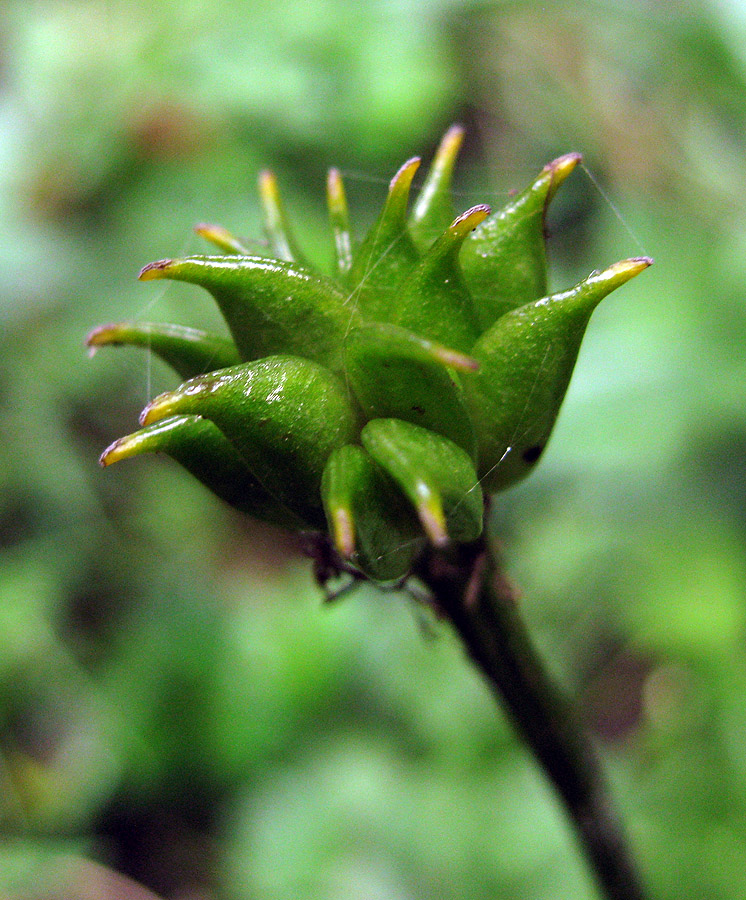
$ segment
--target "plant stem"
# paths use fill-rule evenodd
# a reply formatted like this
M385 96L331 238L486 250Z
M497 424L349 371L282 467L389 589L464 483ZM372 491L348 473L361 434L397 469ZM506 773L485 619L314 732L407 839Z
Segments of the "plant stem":
M615 812L594 746L579 724L568 702L555 688L532 645L518 609L515 593L501 572L496 554L484 537L477 542L447 551L431 549L425 554L415 574L429 587L438 612L450 621L463 640L469 654L510 713L517 728L530 747L563 800L590 863L608 900L644 900L645 895L627 846L621 824Z

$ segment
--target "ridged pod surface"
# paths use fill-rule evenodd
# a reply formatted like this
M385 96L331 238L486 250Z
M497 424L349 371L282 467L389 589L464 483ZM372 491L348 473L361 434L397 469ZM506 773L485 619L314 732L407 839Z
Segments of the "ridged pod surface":
M145 347L159 355L186 381L150 402L141 416L142 428L114 442L101 456L103 466L144 452L163 451L228 503L256 518L296 531L327 529L340 556L363 575L379 582L406 578L423 546L476 541L483 528L484 493L502 490L526 475L541 458L565 394L588 321L600 299L651 264L646 256L623 260L562 292L547 295L544 223L550 199L580 161L579 154L569 153L548 164L524 190L495 212L480 204L456 216L451 195L451 178L464 130L455 125L446 133L410 211L410 190L421 160L409 159L393 178L381 213L361 241L353 239L342 177L331 168L326 186L334 256L328 275L311 268L297 246L273 173L260 173L259 192L269 255L250 255L244 242L219 225L198 225L196 231L222 254L163 260L144 266L140 280L170 279L198 284L212 294L226 322L230 338L171 324L121 323L99 327L87 337L90 348L121 343Z

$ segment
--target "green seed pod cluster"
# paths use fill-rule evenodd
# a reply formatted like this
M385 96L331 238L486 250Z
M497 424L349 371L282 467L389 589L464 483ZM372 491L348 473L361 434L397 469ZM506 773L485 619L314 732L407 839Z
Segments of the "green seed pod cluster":
M352 235L341 175L332 168L326 185L334 255L330 275L312 269L297 247L272 173L262 172L258 183L268 247L267 255L252 255L240 241L220 226L201 225L195 230L222 253L156 261L142 269L140 280L171 279L198 284L214 297L228 325L230 340L180 325L134 323L103 326L89 334L88 345L129 344L149 347L186 381L151 401L142 413L140 430L114 442L101 456L103 466L144 452L161 451L172 457L225 501L254 517L297 531L327 529L340 556L366 577L383 582L406 576L427 541L437 546L477 540L483 527L484 494L502 490L527 474L541 457L563 400L590 315L602 298L650 264L644 257L621 261L564 292L547 295L544 226L548 203L581 158L574 153L550 162L528 187L497 213L481 204L455 216L449 186L463 131L455 125L445 136L413 205L408 196L420 159L407 160L392 179L382 212L360 243Z

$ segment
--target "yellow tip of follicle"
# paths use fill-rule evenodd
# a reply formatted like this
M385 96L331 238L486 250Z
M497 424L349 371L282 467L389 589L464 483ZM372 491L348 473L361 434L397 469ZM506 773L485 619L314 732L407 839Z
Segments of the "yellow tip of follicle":
M258 176L258 188L261 199L267 204L273 206L277 206L280 201L279 188L277 179L274 173L268 169L263 169Z
M462 144L465 134L465 128L459 124L453 124L447 131L442 139L437 153L438 157L443 156L452 159L456 156Z
M143 410L139 419L141 425L146 426L172 415L177 411L179 396L172 392L166 392L153 399Z
M172 267L174 261L171 259L164 259L150 263L142 268L138 276L139 280L144 281L159 279L168 276L169 269Z
M327 193L330 204L337 206L345 205L345 199L344 186L341 173L339 169L333 167L329 169L327 176Z
M642 256L625 259L613 265L608 269L617 273L629 273L631 277L637 274L654 263L652 257Z
M128 435L115 441L105 449L99 458L99 463L102 467L106 467L123 459L137 455L142 449L141 442L136 435Z
M341 556L345 559L351 559L356 549L355 532L354 521L350 509L343 506L334 507L332 514L332 528L335 545Z
M417 513L427 537L435 546L442 547L447 545L450 540L448 535L445 515L439 498L428 489L420 491L422 499L417 506Z
M625 259L611 265L597 276L599 280L608 281L612 281L615 287L625 283L645 269L652 265L653 261L652 257L643 256Z
M85 340L86 346L90 348L95 348L102 345L107 344L112 342L112 335L116 335L119 329L119 325L107 324L96 328L88 334Z
M462 240L482 222L486 218L490 215L491 209L487 204L480 204L467 210L456 218L449 227L449 231L454 239Z
M561 156L546 165L543 171L544 177L549 176L547 189L546 202L550 202L553 197L560 186L582 161L582 154L575 152L571 152Z
M420 157L412 157L401 166L392 179L390 183L389 192L392 193L399 191L407 193L416 172L420 165L421 161Z
M565 179L582 161L582 154L578 152L570 152L559 157L548 164L546 168L552 172L555 177L561 181Z

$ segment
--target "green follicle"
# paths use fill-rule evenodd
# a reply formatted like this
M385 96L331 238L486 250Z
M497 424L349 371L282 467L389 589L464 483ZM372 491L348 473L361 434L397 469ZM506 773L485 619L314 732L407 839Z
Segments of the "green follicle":
M151 350L167 363L184 379L220 368L231 366L241 361L235 344L231 341L203 331L179 325L159 323L115 323L95 328L86 339L86 344L94 352L99 346L116 345L126 345L142 347Z
M451 441L425 428L395 419L375 419L362 428L361 439L364 447L375 461L392 477L413 505L424 530L432 543L441 546L451 541L464 542L475 540L482 533L483 497L479 481L469 455Z
M296 264L253 256L230 257L210 256L194 256L181 259L161 260L147 266L139 273L141 281L165 278L197 284L209 291L218 303L243 361L280 353L290 353L321 361L337 371L341 368L344 336L351 325L355 325L359 318L358 310L347 305L347 297L332 280Z
M146 453L162 452L171 457L223 501L254 518L286 528L296 529L304 527L305 523L268 493L249 469L241 456L213 423L197 416L174 416L156 422L138 431L117 440L104 451L100 458L100 464L105 467L122 460Z
M363 448L355 445L346 445L331 454L323 475L321 491L331 535L339 554L376 580L391 580L403 577L409 570L413 560L423 545L416 519L403 496L392 481Z
M145 426L169 416L182 414L202 416L212 421L236 449L268 492L306 521L316 524L324 521L319 492L322 473L330 452L355 439L358 429L357 417L350 405L345 388L330 371L311 361L289 356L274 356L189 380L175 390L156 397L141 414L141 424Z
M297 244L290 228L280 194L276 178L270 170L263 170L258 177L258 187L263 215L264 230L269 243L270 250L275 258L291 262L299 262L304 263L304 257Z
M352 266L353 256L353 251L348 208L342 178L338 169L333 168L328 171L327 184L327 202L334 246L334 273L336 277L345 282Z
M470 209L455 219L414 268L402 286L401 295L396 305L394 321L431 339L436 340L462 351L467 351L479 335L479 326L472 299L462 275L458 259L459 253L465 239L490 214L490 208L484 204Z
M488 491L504 489L527 474L539 458L549 437L567 389L587 324L594 309L605 296L649 266L652 261L645 256L620 261L601 272L594 273L574 287L526 305L503 316L478 340L471 352L481 363L479 371L463 380L464 391L476 432L479 449L479 475Z
M426 178L415 202L409 220L409 229L413 239L420 252L424 252L442 233L446 229L453 218L455 213L451 196L451 182L454 165L464 137L464 128L459 125L453 125L446 133L441 141Z
M194 227L194 232L227 254L232 255L250 255L249 249L238 239L226 229L221 226L213 224L201 223Z
M477 449L469 415L462 398L461 390L447 369L474 372L478 366L476 360L399 327L381 323L377 323L352 330L345 341L346 376L366 418L396 418L428 428L450 439L473 457Z
M350 273L349 282L353 287L353 298L356 306L360 308L367 318L382 321L391 321L395 313L394 307L397 301L398 287L418 260L419 255L407 228L407 206L412 180L421 160L416 157L407 161L398 171L390 183L387 199L381 214L369 231L356 253Z
M546 258L544 228L547 206L559 187L583 158L577 153L569 153L546 165L531 185L483 222L464 242L460 258L466 282L475 304L481 330L486 329L502 315L546 294Z
M406 578L427 541L436 546L477 540L484 524L483 491L502 490L527 474L543 455L564 397L588 321L599 300L651 264L647 256L624 260L590 276L569 290L546 296L545 216L557 189L581 161L578 153L565 154L544 167L531 184L496 213L481 204L454 218L449 188L464 129L455 125L445 134L409 216L409 197L419 158L408 159L392 179L382 212L360 245L353 243L344 186L338 169L329 170L326 189L333 244L332 278L301 263L273 175L263 171L258 181L271 258L254 252L219 225L199 225L196 231L226 254L161 260L142 269L141 280L172 279L200 285L213 295L227 323L234 342L182 326L120 323L99 328L88 337L89 347L120 343L150 347L187 379L178 389L156 397L141 414L142 430L118 440L102 454L102 465L149 451L167 452L228 503L254 516L296 530L326 527L341 558L374 581Z

